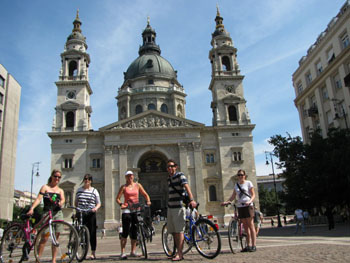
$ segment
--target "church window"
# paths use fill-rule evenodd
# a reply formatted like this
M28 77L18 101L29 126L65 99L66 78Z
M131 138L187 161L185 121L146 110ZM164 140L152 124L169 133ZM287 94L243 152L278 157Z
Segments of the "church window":
M183 117L183 110L181 105L179 104L177 107L177 116L179 117Z
M147 59L146 67L148 68L152 68L153 66L153 62L150 58L148 61Z
M154 80L153 79L149 79L148 82L148 84L152 84L150 85L154 84Z
M4 87L5 80L0 74L0 86L3 87Z
M72 60L69 64L69 77L73 77L77 76L77 62L73 60L73 62Z
M229 121L235 121L239 120L237 118L237 111L235 106L233 105L232 105L228 107Z
M125 119L126 117L126 109L127 108L123 107L122 106L120 115L121 119Z
M142 106L141 105L137 105L135 109L135 113L138 114L142 113L143 111Z
M209 201L217 201L216 188L214 185L210 185L209 188Z
M161 112L168 113L168 106L166 104L162 104L161 107Z
M148 105L148 110L156 110L156 108L155 104L151 103Z
M63 159L63 169L72 169L73 167L73 156L71 155L67 156L64 156Z
M212 153L207 153L206 156L206 163L208 164L215 163L215 161L214 154Z
M2 110L0 110L0 123L2 120Z
M69 128L75 127L74 126L74 112L70 111L66 113L66 127Z
M4 96L1 92L0 94L0 104L3 104L3 100Z
M242 149L243 151L242 147L233 147L231 148L232 160L233 162L237 162L238 163L243 162L243 158Z
M223 56L222 59L223 70L226 71L230 71L232 70L231 67L230 61L228 56Z

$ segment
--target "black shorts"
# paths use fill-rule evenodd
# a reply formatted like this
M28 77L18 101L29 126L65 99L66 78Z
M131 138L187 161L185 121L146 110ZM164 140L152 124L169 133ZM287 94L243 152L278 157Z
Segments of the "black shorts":
M129 234L130 236L130 238L136 240L137 238L137 222L138 224L137 214L135 213L123 213L122 216L122 225L123 229L122 236L123 238L127 238Z
M242 219L247 218L253 218L254 216L254 207L252 206L246 206L244 207L238 207L238 218Z

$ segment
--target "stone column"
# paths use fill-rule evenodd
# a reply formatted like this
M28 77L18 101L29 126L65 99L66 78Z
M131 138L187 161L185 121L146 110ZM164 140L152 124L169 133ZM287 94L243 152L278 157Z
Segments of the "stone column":
M195 194L196 201L200 203L199 209L199 213L203 213L205 212L206 202L206 197L205 199L206 192L204 188L204 182L202 174L202 152L201 143L199 142L195 142L193 143L194 153L194 160L195 174L196 186L195 190L193 189L190 190L195 191L194 196Z
M115 205L115 200L113 183L112 168L112 146L107 144L104 148L105 152L104 165L105 176L104 181L105 201L105 205L104 203L105 209L104 208L105 215L104 228L108 229L112 229L117 226L117 222L114 217Z
M186 177L190 176L188 175L187 158L187 143L178 143L179 151L179 165L178 163L180 169L179 170L184 173Z

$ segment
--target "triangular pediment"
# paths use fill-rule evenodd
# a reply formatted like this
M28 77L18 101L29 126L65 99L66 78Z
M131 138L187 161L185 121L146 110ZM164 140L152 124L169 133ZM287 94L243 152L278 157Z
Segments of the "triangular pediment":
M205 126L204 124L193 121L165 113L153 110L149 110L144 112L121 121L116 122L106 126L99 128L100 131L114 130L125 129L139 129L160 128L164 128L187 127L198 127Z
M61 188L73 188L76 184L68 180L63 182L59 185Z
M79 107L79 103L72 101L67 101L63 103L59 106L63 109L66 110L70 110L77 109Z

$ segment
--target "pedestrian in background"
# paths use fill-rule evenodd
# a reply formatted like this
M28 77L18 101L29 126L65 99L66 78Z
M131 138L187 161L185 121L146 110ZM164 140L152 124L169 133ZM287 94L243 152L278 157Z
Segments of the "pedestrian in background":
M256 209L256 207L254 207L255 209L254 214L254 224L256 233L256 237L258 237L258 234L260 229L263 222L263 215L260 211Z
M301 209L296 209L295 212L296 225L295 230L295 234L297 234L299 229L299 225L301 225L302 234L303 233L305 233L305 227L303 214L303 210Z

